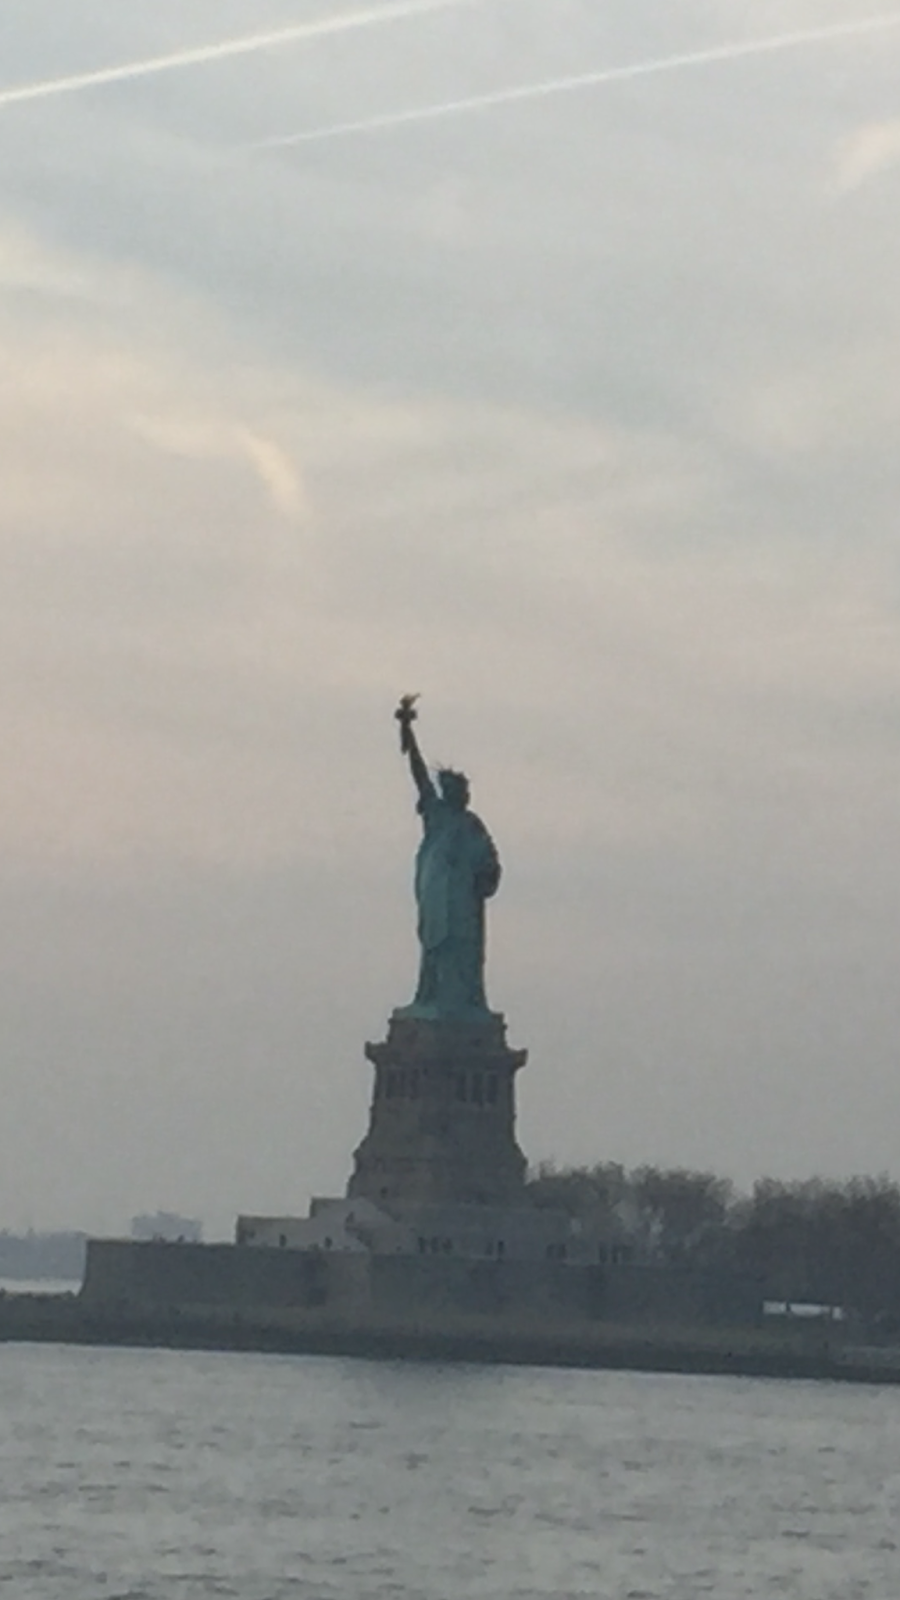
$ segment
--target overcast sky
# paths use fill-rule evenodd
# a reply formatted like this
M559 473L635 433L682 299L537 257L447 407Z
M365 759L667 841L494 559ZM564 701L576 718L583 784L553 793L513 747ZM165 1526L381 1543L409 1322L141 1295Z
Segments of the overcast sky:
M520 1080L520 1139L531 1160L666 1162L753 1176L900 1170L900 295L900 29L860 34L292 147L252 149L257 141L863 16L860 0L473 0L467 5L24 103L0 103L0 891L3 897L0 1224L121 1229L142 1208L179 1208L224 1234L235 1211L304 1211L309 1193L342 1193L367 1116L370 1078L362 1047L411 996L417 966L410 873L419 829L391 715L400 692L422 690L421 738L428 757L465 767L506 869L490 915L488 995L531 1060ZM331 0L0 0L0 90L337 14Z

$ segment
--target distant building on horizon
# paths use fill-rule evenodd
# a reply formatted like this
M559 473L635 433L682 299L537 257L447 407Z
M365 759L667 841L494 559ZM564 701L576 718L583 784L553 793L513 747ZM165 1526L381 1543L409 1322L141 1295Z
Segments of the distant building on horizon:
M16 1234L3 1229L0 1233L0 1279L19 1280L50 1280L79 1283L84 1273L87 1234L75 1231L53 1231L41 1232L30 1229L24 1234Z
M174 1243L202 1243L203 1228L200 1220L165 1211L158 1211L153 1214L143 1214L133 1217L131 1224L131 1239L138 1241L152 1241Z

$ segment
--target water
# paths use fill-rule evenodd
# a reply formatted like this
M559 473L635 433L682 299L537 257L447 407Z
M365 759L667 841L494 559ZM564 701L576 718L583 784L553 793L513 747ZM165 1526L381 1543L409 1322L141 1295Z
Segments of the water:
M449 1600L696 1600L707 1594L718 1600L889 1600L900 1584L900 1390L643 1375L367 1363L309 1358L0 1346L0 1592L18 1600Z
M46 1294L77 1294L81 1286L80 1280L38 1278L40 1279L12 1278L0 1278L0 1293L5 1294L48 1295Z

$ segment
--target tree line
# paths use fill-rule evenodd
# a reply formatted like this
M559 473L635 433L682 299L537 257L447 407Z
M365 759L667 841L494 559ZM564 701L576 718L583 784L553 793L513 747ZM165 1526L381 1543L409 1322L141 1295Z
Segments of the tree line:
M841 1307L871 1325L900 1333L900 1186L887 1177L854 1177L842 1182L817 1178L798 1181L758 1180L748 1195L715 1173L644 1166L629 1170L613 1162L590 1167L560 1168L544 1163L529 1176L528 1193L535 1205L561 1207L588 1226L598 1226L629 1240L639 1260L698 1270L732 1270L757 1277L765 1300Z

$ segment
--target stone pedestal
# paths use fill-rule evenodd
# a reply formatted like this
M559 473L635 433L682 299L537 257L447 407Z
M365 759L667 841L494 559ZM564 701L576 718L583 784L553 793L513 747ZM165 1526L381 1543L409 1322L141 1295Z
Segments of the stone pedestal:
M368 1132L354 1155L354 1169L347 1190L349 1197L364 1197L380 1205L478 1204L495 1206L521 1204L526 1161L515 1140L515 1072L525 1064L527 1052L508 1048L503 1016L487 1012L476 1020L430 1019L395 1012L385 1043L366 1045L366 1055L376 1068Z

